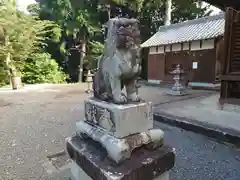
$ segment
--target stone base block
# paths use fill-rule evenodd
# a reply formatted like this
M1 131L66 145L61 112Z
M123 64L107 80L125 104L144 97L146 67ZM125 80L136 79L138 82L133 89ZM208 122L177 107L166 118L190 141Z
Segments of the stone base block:
M91 98L85 101L85 120L104 129L110 133L114 136L118 138L122 138L129 135L147 131L153 128L153 117L152 102L142 102L134 104L129 104L119 105L99 100L94 98Z
M75 180L92 180L92 178L87 175L82 169L83 168L80 168L74 161L71 167L71 173L74 179Z
M105 130L101 129L98 127L83 121L81 121L76 124L77 134L82 137L85 137L90 138L95 141L98 142L107 150L108 156L118 164L123 161L130 158L132 151L136 148L144 146L142 145L147 145L147 147L152 148L160 147L163 143L163 139L164 133L162 130L158 129L151 129L147 131L144 132L131 135L124 138L115 138L117 137L111 135L107 132Z
M169 180L170 179L169 176L170 176L168 171L158 177L153 180Z
M165 93L168 95L177 96L183 96L189 94L185 91L175 91L171 90Z
M107 158L106 154L105 149L100 146L97 143L90 140L86 140L82 139L78 136L74 136L74 137L67 139L67 151L70 157L75 163L75 166L71 173L75 174L76 178L87 178L86 180L145 180L168 180L169 178L168 170L172 169L175 163L175 154L173 149L167 146L162 147L154 150L148 150L141 148L134 152L130 159L119 165L115 165L112 161Z
M75 180L92 180L92 178L85 173L74 161L71 167L71 173L72 175L71 180L72 180L73 177L74 179ZM169 171L168 171L164 173L158 177L153 180L169 180Z

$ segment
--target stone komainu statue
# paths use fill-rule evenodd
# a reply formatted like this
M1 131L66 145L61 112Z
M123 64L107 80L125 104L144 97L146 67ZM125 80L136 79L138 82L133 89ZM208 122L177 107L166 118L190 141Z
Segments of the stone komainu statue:
M104 101L110 101L117 104L124 104L130 102L136 102L140 101L140 97L138 95L137 84L137 80L139 75L141 71L140 58L140 37L139 24L138 20L134 19L119 18L115 18L108 21L108 28L107 37L105 41L105 45L103 54L100 58L98 62L98 69L93 79L93 83L94 97ZM125 85L126 91L126 96L122 91L122 89Z

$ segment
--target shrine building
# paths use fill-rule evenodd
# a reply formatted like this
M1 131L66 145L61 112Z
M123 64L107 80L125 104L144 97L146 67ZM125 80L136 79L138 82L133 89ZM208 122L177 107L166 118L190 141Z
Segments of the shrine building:
M183 22L160 27L158 32L140 46L143 48L149 48L148 61L148 82L157 84L164 83L173 83L173 76L169 73L174 70L177 64L180 64L185 73L184 77L185 81L189 86L214 88L220 86L220 81L219 77L220 73L218 69L219 63L216 59L216 45L222 38L224 34L225 21L225 17L224 13L220 13L220 14Z

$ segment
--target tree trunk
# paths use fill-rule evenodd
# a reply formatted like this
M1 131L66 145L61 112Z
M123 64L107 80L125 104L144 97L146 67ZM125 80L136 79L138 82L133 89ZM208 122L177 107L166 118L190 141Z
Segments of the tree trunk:
M86 55L86 35L84 35L82 39L81 47L80 51L80 55L79 70L79 74L78 81L80 84L83 80L83 64L84 58Z
M171 23L171 18L172 4L172 0L166 0L166 6L165 10L166 8L165 13L165 21L164 25L170 25Z
M108 21L111 17L111 5L110 4L106 4L105 7L107 11L108 19Z

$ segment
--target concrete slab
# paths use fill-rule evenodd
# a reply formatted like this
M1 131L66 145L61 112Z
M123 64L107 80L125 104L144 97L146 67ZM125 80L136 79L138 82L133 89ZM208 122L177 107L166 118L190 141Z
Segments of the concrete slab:
M228 140L232 139L232 140L240 138L240 113L235 112L231 111L222 110L218 102L219 95L217 94L206 97L202 97L169 103L158 105L154 107L154 113L156 119L162 122L174 124L182 127L183 128L195 131L202 132L215 137L221 135L227 137L232 137L225 139Z

